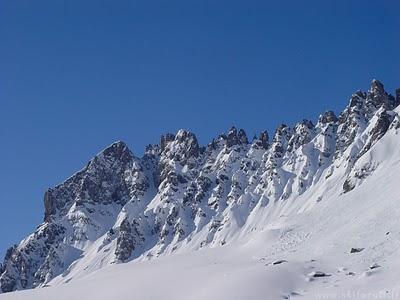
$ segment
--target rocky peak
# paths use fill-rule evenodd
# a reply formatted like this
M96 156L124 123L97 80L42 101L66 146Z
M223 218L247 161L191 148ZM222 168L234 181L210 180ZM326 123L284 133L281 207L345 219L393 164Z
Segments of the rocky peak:
M238 139L240 144L247 144L249 143L248 140L247 136L244 130L242 129L240 129L238 135Z
M348 107L357 107L359 108L363 106L367 95L365 92L361 91L357 91L351 96L350 101Z
M227 146L233 145L237 143L237 130L233 125L228 132L227 136L227 140L229 145Z
M166 179L166 184L169 183L175 186L186 181L185 180L184 175L181 174L180 167L177 165L185 166L190 170L195 169L200 152L200 148L195 134L182 129L177 132L176 136L170 134L169 137L164 139L164 143L161 148L160 158L158 164L158 174L154 177L156 178L155 182L158 187Z
M318 121L323 124L334 123L335 123L339 120L333 111L326 111L326 112L319 116L319 120Z
M338 122L341 127L339 131L351 129L358 126L360 123L364 123L368 117L368 110L366 106L366 101L368 94L361 91L357 91L351 96L349 104L339 115ZM373 112L375 109L369 109Z
M384 85L379 81L375 79L373 79L371 85L366 101L367 107L371 108L376 110L383 106L387 109L394 109L396 105L396 101L394 97L385 92Z
M255 135L253 139L252 143L258 147L261 148L266 149L264 150L268 149L269 145L269 136L267 131L262 131L259 135L259 137L258 137Z
M144 158L147 159L152 159L157 157L160 153L160 147L159 145L149 144L145 147Z
M120 161L123 163L129 162L132 158L133 157L131 152L125 143L121 141L117 141L112 144L101 152L98 156L103 156L108 158L112 158Z
M166 134L161 136L160 141L160 147L161 151L165 151L164 150L168 142L170 142L174 141L175 137L175 135L171 133L166 133Z
M282 157L287 147L288 141L289 141L291 136L292 136L292 131L290 127L289 127L285 124L281 124L276 129L274 137L272 141L272 151L276 157Z
M309 142L310 142L314 135L314 126L313 124L310 120L304 119L301 122L297 123L295 127L294 128L294 132L290 139L288 143L288 147L287 149L289 152L295 150L301 146Z
M182 161L182 162L191 157L199 157L199 145L196 136L192 133L188 131L182 129L177 132L176 136L172 134L167 134L161 137L161 153L163 158L168 157L169 159L173 159L178 161Z
M87 174L91 174L93 175L99 171L103 170L116 169L123 169L127 167L135 158L130 150L125 143L121 141L117 141L107 147L99 153L91 160L89 162L85 170Z
M212 152L213 151L217 149L221 141L221 138L215 138L207 145L206 150L207 155L210 155Z
M199 156L199 146L197 138L195 134L191 132L187 131L180 129L182 130L179 130L175 138L176 141L184 145L185 145L186 149L186 154L185 152L186 157L195 157Z
M220 136L226 139L226 145L227 147L231 147L235 145L244 145L248 144L248 141L247 136L244 130L242 129L239 130L239 133L237 130L233 125L226 136L224 135L222 135Z
M286 138L291 135L291 129L285 124L280 124L277 128L274 135L273 142L276 142L281 140L284 138Z
M314 127L314 125L311 120L305 119L302 120L302 121L297 124L295 128L302 128L313 129Z
M383 83L382 83L378 80L377 79L373 79L371 83L370 92L370 93L375 94L384 94L385 92Z
M114 202L123 204L128 200L129 188L123 180L123 175L126 170L132 167L135 158L124 142L117 141L99 153L88 163L86 167L55 187L47 190L44 195L44 201L45 213L44 218L45 222L51 221L55 215L65 215L74 202L78 207L89 203L99 203L108 204Z
M123 175L127 169L131 169L136 159L125 143L119 141L114 143L105 149L96 156L88 164L81 182L77 199L78 203L87 202L101 202L105 204L113 202L118 202L123 203L127 200L126 195L121 189L126 190L126 187L123 182ZM107 192L103 189L113 189Z

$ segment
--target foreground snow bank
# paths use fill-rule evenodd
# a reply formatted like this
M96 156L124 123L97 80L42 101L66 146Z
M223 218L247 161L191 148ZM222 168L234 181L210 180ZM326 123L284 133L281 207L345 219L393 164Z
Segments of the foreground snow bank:
M274 266L273 271L269 271L263 260L258 260L243 253L241 249L223 248L207 249L188 254L173 255L159 259L142 262L136 262L108 267L98 272L76 281L72 281L67 284L0 295L0 299L147 299L279 299L281 295L280 291L292 291L299 280L297 266L288 264L280 266Z

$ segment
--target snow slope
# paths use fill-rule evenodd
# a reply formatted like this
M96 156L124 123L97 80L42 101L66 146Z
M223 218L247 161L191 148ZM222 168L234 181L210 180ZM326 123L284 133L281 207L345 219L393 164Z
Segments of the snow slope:
M400 135L398 99L386 94L379 82L374 80L368 93L358 92L353 95L349 104L338 118L329 112L321 116L316 126L308 121L302 121L293 128L280 125L270 144L265 132L249 144L243 131L232 130L225 136L214 140L204 151L199 147L193 134L184 131L162 137L160 148L151 145L143 159L134 158L124 144L116 143L93 159L88 166L45 195L45 221L37 231L12 249L2 268L0 286L11 290L38 287L32 290L1 294L0 299L93 299L127 298L150 299L309 299L400 299L400 285L398 280L400 241L400 186Z

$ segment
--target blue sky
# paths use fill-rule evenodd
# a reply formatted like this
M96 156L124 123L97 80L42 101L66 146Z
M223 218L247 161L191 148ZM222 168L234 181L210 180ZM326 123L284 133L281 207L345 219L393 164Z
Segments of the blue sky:
M358 89L367 89L372 78L380 79L391 93L399 85L400 1L129 1L54 1L2 0L0 4L0 153L1 161L0 184L0 256L11 245L33 231L43 218L43 192L79 169L96 153L115 140L124 140L137 155L141 154L146 144L158 142L160 134L184 128L194 131L203 144L233 125L244 128L249 136L266 129L271 132L281 122L292 124L303 118L316 119L319 113L329 109L339 112L346 104L351 93Z

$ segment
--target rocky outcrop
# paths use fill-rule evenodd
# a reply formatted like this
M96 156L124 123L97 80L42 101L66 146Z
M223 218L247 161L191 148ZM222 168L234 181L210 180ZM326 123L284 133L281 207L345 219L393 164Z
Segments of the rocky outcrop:
M382 107L383 107L390 110L394 109L400 103L396 101L396 98L391 95L390 95L385 91L384 86L381 82L375 79L371 82L371 86L368 95L367 93L366 104L367 108L373 113L376 110Z
M304 119L303 121L297 124L296 125L294 129L293 134L288 142L287 151L291 152L297 149L301 146L310 142L315 135L313 123L309 120Z
M369 132L369 138L367 142L362 149L358 155L360 157L368 151L387 131L393 119L393 117L387 113L387 112L383 107L382 109L378 111L376 115L376 119L370 131Z
M231 147L235 145L237 145L248 144L248 140L245 132L242 128L241 130L240 128L239 133L235 127L232 127L226 136L226 143L227 147Z
M259 137L254 139L255 142L254 143L259 147L265 150L268 149L269 145L269 136L267 131L264 131L260 133Z
M122 222L119 228L119 232L117 240L117 244L116 248L115 253L117 259L123 262L129 259L133 251L135 246L134 241L132 234L132 230L131 225L128 219L127 218L122 221Z
M327 111L319 117L319 122L323 124L334 123L335 123L339 120L333 111Z

